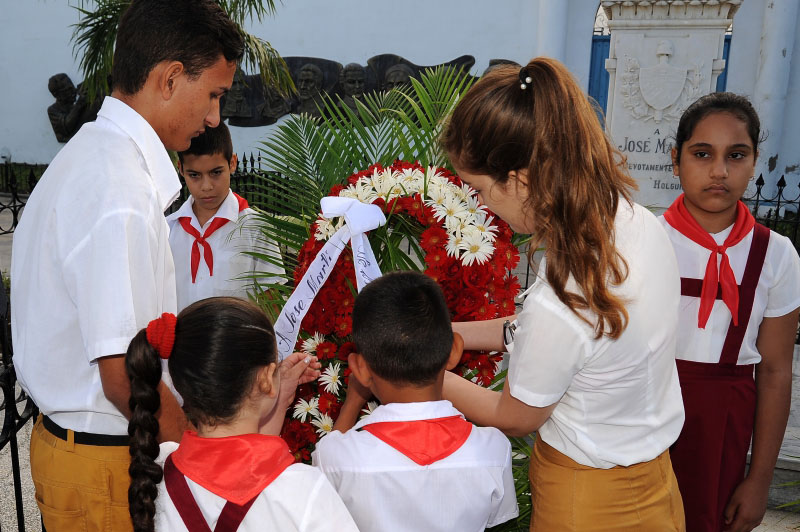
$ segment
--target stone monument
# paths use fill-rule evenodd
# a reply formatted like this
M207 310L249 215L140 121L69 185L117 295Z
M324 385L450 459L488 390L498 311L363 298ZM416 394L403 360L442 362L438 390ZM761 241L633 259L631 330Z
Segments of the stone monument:
M606 127L611 138L627 159L628 170L640 185L634 197L638 203L664 211L681 192L679 180L673 175L670 153L680 114L697 98L715 90L717 78L724 68L723 49L725 32L732 24L734 15L743 0L603 0L601 4L607 17L611 37L610 52L605 64L610 76Z

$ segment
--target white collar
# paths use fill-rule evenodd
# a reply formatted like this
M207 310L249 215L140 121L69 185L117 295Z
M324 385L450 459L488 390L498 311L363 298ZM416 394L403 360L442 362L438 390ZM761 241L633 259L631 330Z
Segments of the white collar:
M441 400L439 401L434 401L407 403L391 403L379 406L370 414L357 423L353 428L358 429L369 424L383 422L410 421L415 421L456 416L464 416L458 410L454 408L451 402L447 400Z
M159 202L163 212L176 199L181 188L175 167L168 154L162 142L153 128L138 112L120 100L107 95L97 116L107 120L114 124L131 138L138 148L153 179Z
M216 218L223 218L229 221L237 221L239 216L239 202L230 188L228 194L214 215L206 223L206 225ZM199 230L202 229L192 208L195 199L191 196L181 205L179 209L167 217L168 222L184 217L190 218L190 222Z

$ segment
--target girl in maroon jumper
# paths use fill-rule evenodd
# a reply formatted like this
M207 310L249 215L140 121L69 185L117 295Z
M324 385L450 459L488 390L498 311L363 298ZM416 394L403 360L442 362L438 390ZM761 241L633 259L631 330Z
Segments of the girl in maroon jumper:
M679 176L684 192L664 214L662 220L676 252L681 278L681 312L677 359L687 421L670 453L684 502L688 532L749 531L759 524L766 510L767 493L785 429L790 406L793 344L797 329L800 300L800 261L790 241L757 223L740 199L754 173L760 133L759 117L746 98L728 93L712 93L699 99L681 115L672 155L675 176ZM745 462L752 435L753 443L749 473L745 476Z
M265 314L254 304L235 298L218 297L201 300L187 307L177 316L165 313L138 333L131 342L124 361L131 385L130 451L131 455L129 500L134 532L165 530L178 532L220 530L246 532L266 530L297 531L328 531L333 521L341 532L358 531L342 501L322 473L307 465L297 464L286 443L277 435L298 381L306 382L318 376L318 363L309 356L295 352L278 365L274 331ZM179 445L173 442L157 443L158 423L154 415L160 405L156 388L162 375L162 359L167 359L173 383L183 400L183 410L198 430L185 432Z

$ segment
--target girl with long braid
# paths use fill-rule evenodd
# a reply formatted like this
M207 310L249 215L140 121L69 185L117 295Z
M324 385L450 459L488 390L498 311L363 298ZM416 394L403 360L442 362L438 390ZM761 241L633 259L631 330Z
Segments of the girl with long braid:
M323 474L308 465L296 464L285 442L277 435L297 384L317 378L319 363L297 352L278 365L274 330L264 313L255 305L238 299L221 297L202 300L190 305L177 316L165 313L133 337L126 355L126 367L131 386L129 435L131 456L129 502L134 531L294 531L329 530L333 521L341 532L358 530L343 503ZM185 432L180 443L157 443L159 398L157 387L162 375L162 359L166 359L174 387L183 399L183 410L198 430Z

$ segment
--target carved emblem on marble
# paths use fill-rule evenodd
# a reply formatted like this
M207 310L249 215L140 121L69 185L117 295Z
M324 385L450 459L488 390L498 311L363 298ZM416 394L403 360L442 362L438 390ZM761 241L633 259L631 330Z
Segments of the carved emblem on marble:
M663 40L657 45L656 54L658 61L657 65L641 68L637 58L625 54L621 92L624 106L635 119L646 121L651 120L658 124L663 120L677 121L685 108L700 95L704 79L702 62L696 62L689 68L682 68L669 64L669 59L673 54L673 47L671 41Z

